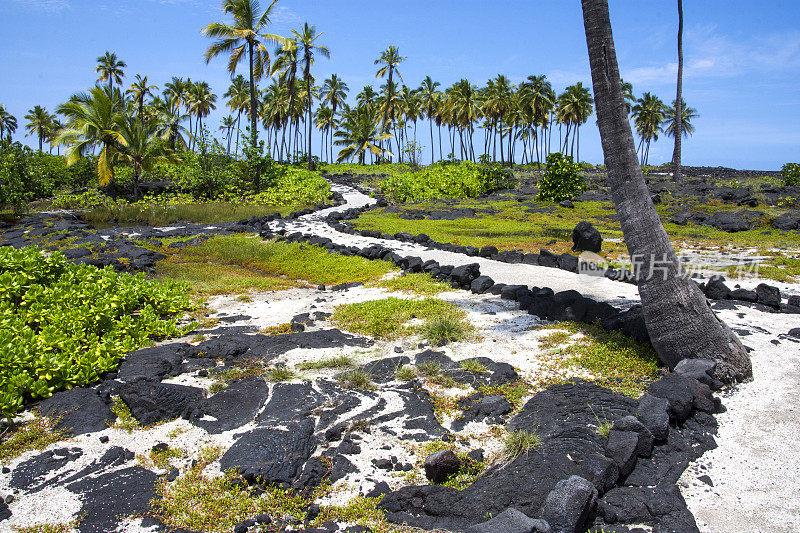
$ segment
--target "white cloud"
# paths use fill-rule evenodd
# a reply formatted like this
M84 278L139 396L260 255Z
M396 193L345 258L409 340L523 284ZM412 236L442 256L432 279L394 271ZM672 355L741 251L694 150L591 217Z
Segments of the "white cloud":
M69 0L11 0L12 2L25 8L53 13L60 12L71 8Z
M273 9L270 19L272 24L293 25L303 22L300 16L289 8L285 6L276 5Z

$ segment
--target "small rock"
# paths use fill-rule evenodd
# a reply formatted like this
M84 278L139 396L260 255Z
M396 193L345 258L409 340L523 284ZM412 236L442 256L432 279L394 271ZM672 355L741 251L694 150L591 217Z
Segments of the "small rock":
M441 483L447 480L448 477L455 474L460 470L461 462L457 455L451 450L441 450L430 455L425 459L424 466L426 477L434 483Z
M531 518L516 509L510 507L501 513L487 521L473 526L467 529L465 533L551 533L551 528L545 521Z
M709 476L707 475L702 475L698 477L698 480L712 487L714 486L713 482Z
M756 292L758 299L758 303L773 307L780 307L781 297L780 290L776 287L761 283L756 288Z
M479 463L484 461L484 450L480 448L469 451L466 456L471 460Z
M161 453L166 452L169 448L169 444L161 442L156 444L150 449L154 452L159 453Z
M598 490L588 481L578 476L573 476L569 478L558 482L555 487L547 496L540 515L549 525L553 533L575 533L585 530L587 520L597 502Z
M104 444L109 442L109 437L105 435L99 437L99 442L104 443Z
M627 476L633 469L637 460L637 449L639 437L637 433L630 431L620 431L612 429L609 433L605 448L606 455L613 459L619 468L620 476Z
M179 475L179 469L177 468L173 468L166 474L165 479L169 482L171 482L175 480Z
M395 346L394 349L394 353L403 353L403 351L402 347L398 346Z
M561 202L558 204L562 207L567 208L574 209L575 207L572 201L569 200L565 200Z
M266 525L271 523L272 521L271 517L268 514L265 513L257 515L254 518L255 522L262 525Z

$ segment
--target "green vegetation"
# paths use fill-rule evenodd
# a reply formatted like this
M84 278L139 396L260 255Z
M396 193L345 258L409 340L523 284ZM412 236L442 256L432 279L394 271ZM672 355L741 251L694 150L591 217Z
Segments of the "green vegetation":
M113 404L111 408L112 413L116 416L116 420L113 426L117 428L122 429L130 433L134 430L142 429L143 427L139 421L133 416L128 406L118 395L112 398Z
M547 156L545 172L538 182L539 190L537 199L543 201L558 202L571 199L585 190L586 186L580 173L580 165L572 162L572 157L557 153L553 153Z
M65 438L63 432L55 429L56 423L48 417L41 416L38 411L34 411L32 419L16 427L8 429L6 433L0 436L0 463L3 463L20 455L30 450L40 450L53 443Z
M413 318L428 319L447 314L460 319L464 325L465 330L471 327L466 321L466 314L453 304L436 299L428 298L421 300L411 300L391 297L384 299L337 306L331 319L332 322L354 333L365 334L381 338L390 339L422 332L422 326L406 325Z
M392 269L387 262L371 261L357 257L345 257L335 254L330 254L322 247L294 243L290 244L263 240L241 235L226 236L215 236L199 246L188 246L175 252L166 251L172 255L157 266L157 274L161 277L191 282L196 291L207 294L236 293L251 290L278 290L295 286L301 281L317 284L333 285L351 281L376 282Z
M413 381L417 376L417 372L415 368L411 366L406 365L397 368L395 375L398 380L403 381Z
M575 368L586 370L594 376L594 381L600 385L637 399L644 391L649 383L656 380L659 375L657 356L650 345L642 344L618 332L608 332L598 325L592 325L567 322L548 327L568 332L569 336L581 334L566 347L556 349L557 359L552 360L552 365L556 368L564 370Z
M462 313L452 312L430 317L421 327L421 335L434 345L442 342L451 342L460 340L466 337L470 330L469 324L464 319Z
M532 450L542 444L541 439L537 433L524 430L514 430L509 433L505 439L503 451L500 453L501 463L509 463L521 455L527 454Z
M377 182L379 189L390 198L397 202L404 202L440 198L467 198L479 196L495 190L503 185L508 177L504 172L497 167L466 162L456 165L433 165L417 172L390 175Z
M178 458L182 458L186 456L186 452L182 450L170 447L165 448L167 449L150 449L149 458L157 468L167 469L172 468L171 459Z
M184 335L195 326L178 327L176 315L193 307L184 285L171 282L147 281L143 274L134 276L92 266L69 263L62 253L56 252L46 256L33 246L17 250L6 248L0 250L0 415L10 417L22 407L25 397L47 398L57 391L94 382L104 373L115 369L121 356L147 343L149 339Z
M330 358L326 358L315 361L305 362L297 365L297 368L301 370L315 370L331 368L340 368L354 366L355 362L354 358L345 354L344 354Z
M461 361L460 365L463 370L476 374L479 374L488 372L488 369L476 359L466 359L468 360Z
M303 518L308 502L291 491L270 487L260 496L252 496L243 480L230 471L221 477L211 477L204 475L203 470L221 455L221 450L212 448L203 451L197 463L173 482L160 481L157 487L157 495L152 503L154 516L170 528L181 528L212 533L229 533L237 524L245 519L261 513L268 513L274 516L288 515L299 519Z
M452 289L449 284L436 280L426 273L401 273L400 275L378 281L373 285L392 291L401 292L424 296L432 296Z
M54 524L44 523L27 526L12 526L12 530L16 533L70 533L75 530L76 530L81 520L75 520L67 523Z
M375 386L372 382L368 374L363 370L357 368L353 368L343 372L337 376L337 380L340 386L347 389L370 390L375 390Z
M266 374L268 380L272 382L279 382L290 381L296 378L297 376L294 371L284 365L280 365L275 367L268 370Z
M792 186L800 184L800 163L787 163L782 166L781 173L783 177L783 184L787 186Z
M222 372L215 375L215 379L209 388L209 392L213 394L225 388L232 382L256 376L264 376L267 372L267 368L257 361L245 361L239 365Z
M517 381L498 386L481 386L477 389L486 396L499 395L504 397L513 405L515 409L519 409L522 405L522 400L530 394L531 389L531 385L521 379Z

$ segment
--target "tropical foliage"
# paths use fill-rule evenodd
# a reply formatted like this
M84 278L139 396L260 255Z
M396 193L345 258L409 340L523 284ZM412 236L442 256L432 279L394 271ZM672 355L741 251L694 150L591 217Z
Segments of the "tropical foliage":
M147 281L142 274L134 276L96 267L71 263L59 252L46 255L33 246L19 250L0 248L0 415L10 418L22 407L26 399L48 398L56 391L89 384L116 367L122 355L143 345L150 337L161 338L184 334L195 325L178 327L176 315L192 307L184 286L171 282Z
M557 202L571 199L584 190L586 186L580 173L580 165L574 163L571 157L558 153L554 153L547 156L545 172L538 184L539 188L538 200Z

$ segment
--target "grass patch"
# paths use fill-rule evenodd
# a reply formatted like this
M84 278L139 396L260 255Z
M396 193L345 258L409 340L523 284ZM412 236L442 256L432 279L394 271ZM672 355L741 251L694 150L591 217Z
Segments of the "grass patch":
M294 243L284 243L273 241L263 241L257 238L243 235L214 236L200 246L188 246L173 252L171 256L157 264L158 276L188 280L199 292L216 293L234 293L252 290L278 290L296 286L301 282L316 284L334 285L346 282L376 282L395 268L383 261L371 261L358 257L344 257L337 254L330 254L323 247Z
M291 323L283 323L275 325L266 327L260 331L260 333L268 336L289 334L293 333L291 327Z
M604 330L599 325L593 325L565 322L550 327L565 330L571 334L580 333L581 337L560 352L561 357L555 364L562 369L579 368L589 371L594 377L594 381L600 385L634 398L641 396L648 385L657 379L659 375L657 355L650 345L640 343L617 332Z
M315 370L333 368L341 368L354 366L355 362L354 357L344 354L337 356L316 361L305 362L297 365L297 368L301 370Z
M267 373L267 369L257 361L247 361L241 365L229 369L216 375L215 380L209 388L209 392L213 394L225 388L231 383L235 381L257 376L263 376Z
M505 440L503 450L500 455L500 459L502 463L509 463L518 457L527 454L532 450L542 444L541 439L537 433L524 430L516 430L509 432Z
M386 299L337 306L331 318L332 322L354 333L366 334L372 336L385 339L390 339L422 332L421 326L410 326L406 323L415 318L426 319L432 319L438 316L449 315L460 318L465 328L469 327L466 321L466 313L454 305L437 299L429 298L421 300L413 300L390 297Z
M468 359L460 362L460 367L464 370L471 373L478 374L487 373L488 369L476 359Z
M373 285L379 287L392 291L400 292L424 296L433 296L443 292L452 290L451 286L435 279L426 273L410 273L382 280Z
M553 331L539 338L538 343L541 348L548 349L554 348L563 344L570 339L573 333L566 331Z
M519 409L522 405L522 400L530 394L531 386L526 382L522 380L498 386L480 386L478 390L486 396L499 395L504 397L513 405L515 409Z
M136 204L118 205L111 207L99 206L83 214L82 218L88 222L100 227L107 225L111 222L120 225L137 225L164 226L179 222L188 222L202 224L210 224L230 222L273 214L286 215L291 212L308 206L241 205L241 203L218 201L202 202L198 202L170 205L142 202Z
M31 450L41 450L49 445L65 438L63 432L55 429L56 422L47 417L42 416L34 410L34 418L14 428L9 427L0 437L0 464Z
M375 390L375 386L372 382L368 374L363 370L355 368L343 372L337 376L337 380L341 387L348 389L369 390Z
M171 468L171 459L176 458L182 458L186 456L186 452L175 448L167 447L166 449L162 450L151 449L149 456L150 459L155 466L162 469L167 469Z
M449 342L460 340L466 337L469 331L468 325L465 321L462 316L456 313L447 313L429 318L421 327L421 333L423 337L433 344L437 344L444 341Z
M243 479L230 471L219 477L210 477L203 474L204 469L220 456L221 449L207 449L194 466L172 483L163 480L156 486L157 497L151 502L154 516L170 528L181 528L212 533L228 533L239 523L247 518L263 513L268 513L272 516L281 516L288 515L300 520L304 517L308 502L292 491L268 486L265 492L257 497L250 493Z
M401 381L405 381L409 382L414 380L417 376L417 370L411 366L406 365L397 368L395 375L397 379Z
M79 527L80 520L75 520L67 523L53 524L44 523L27 526L12 526L11 530L16 533L70 533Z
M285 366L281 365L270 369L266 372L267 379L272 382L281 382L290 381L296 378L297 374L292 370Z

